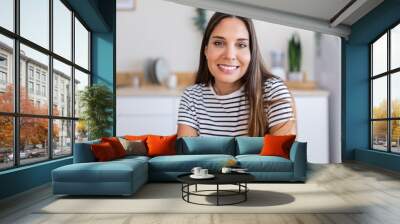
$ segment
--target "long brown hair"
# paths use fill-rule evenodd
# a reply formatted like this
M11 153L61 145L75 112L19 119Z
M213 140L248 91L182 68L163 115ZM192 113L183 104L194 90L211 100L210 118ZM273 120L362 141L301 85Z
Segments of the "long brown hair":
M244 85L245 96L249 102L248 133L249 136L263 136L267 131L267 122L264 107L264 97L263 99L264 90L263 85L266 80L275 76L268 71L263 63L262 57L260 53L254 26L252 20L244 17L230 15L218 12L216 12L211 18L208 24L203 37L200 53L200 60L195 83L198 84L214 84L215 81L208 68L207 61L204 51L209 41L212 32L217 25L225 18L237 18L244 22L249 33L251 58L248 68L245 74L240 80Z

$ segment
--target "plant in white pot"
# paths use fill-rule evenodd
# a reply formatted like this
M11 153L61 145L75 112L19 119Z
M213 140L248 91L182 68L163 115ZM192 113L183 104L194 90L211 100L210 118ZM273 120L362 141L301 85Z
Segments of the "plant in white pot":
M302 81L302 75L300 71L301 67L302 52L301 47L300 38L298 34L299 33L294 33L290 39L288 43L288 61L289 71L288 78L289 80L298 81Z

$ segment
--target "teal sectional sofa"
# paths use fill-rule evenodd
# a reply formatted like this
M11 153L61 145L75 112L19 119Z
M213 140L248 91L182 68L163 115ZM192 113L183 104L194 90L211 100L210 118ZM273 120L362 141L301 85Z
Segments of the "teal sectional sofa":
M74 163L52 170L52 185L54 194L81 195L131 195L147 182L176 181L176 177L181 174L190 172L193 167L199 166L208 169L212 172L218 172L227 164L228 160L236 160L240 167L245 168L256 177L256 181L263 182L305 182L306 178L307 160L306 143L296 142L291 146L290 159L273 156L258 156L263 145L263 137L185 137L177 140L177 155L152 157L140 156L128 156L121 159L104 162L96 162L89 146L100 141L93 141L75 144Z

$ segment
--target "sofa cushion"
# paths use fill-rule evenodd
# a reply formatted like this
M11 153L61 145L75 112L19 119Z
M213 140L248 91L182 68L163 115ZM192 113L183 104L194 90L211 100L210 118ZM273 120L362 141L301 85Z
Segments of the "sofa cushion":
M296 135L279 135L281 136L271 135L268 134L264 136L264 144L262 149L260 153L260 155L265 156L278 156L283 157L289 159L290 149L294 141L295 141Z
M164 136L152 135L148 136L146 141L148 149L148 156L154 157L155 156L171 155L175 155L176 153L176 144L177 134L169 136Z
M147 152L146 143L140 140L129 140L122 138L118 138L125 150L127 156L130 155L139 155L143 156L147 155Z
M181 148L182 152L178 152L178 154L190 155L209 154L218 154L235 155L235 139L232 137L224 137L202 136L197 137L182 137L182 146Z
M147 176L148 174L144 172L144 167L147 166L146 162L138 159L131 159L130 161L124 160L117 160L105 162L101 162L81 163L72 164L60 167L52 171L53 181L64 182L128 182L132 181L132 177L134 172L143 172L141 175Z
M240 137L236 137L236 155L253 154L258 154L260 153L263 146L263 142L264 138L262 137L254 137L242 136Z
M93 144L91 145L91 149L96 159L96 161L100 161L100 162L113 160L118 158L115 151L112 146L109 142L104 142L97 144Z
M243 168L247 168L249 172L292 172L293 170L293 163L289 160L282 157L274 156L270 156L250 155L239 155L235 157L238 161L240 167Z
M91 145L94 144L98 144L101 142L98 138L98 140L96 140L84 142L75 143L74 151L73 156L73 162L76 163L94 162L97 160L96 159L92 151L91 150Z
M100 139L102 140L100 141L105 142L109 142L112 147L114 151L117 158L121 158L126 156L126 152L123 146L117 137L104 137Z
M177 172L191 172L192 167L202 167L208 169L212 172L218 171L226 164L229 159L236 159L230 155L225 155L207 154L205 155L184 155L164 156L154 157L149 160L149 169L151 172L158 171L168 172L172 171Z

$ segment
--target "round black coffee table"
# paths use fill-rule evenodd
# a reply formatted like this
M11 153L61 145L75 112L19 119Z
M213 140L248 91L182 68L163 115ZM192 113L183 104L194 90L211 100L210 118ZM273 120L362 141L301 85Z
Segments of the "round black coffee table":
M214 204L207 204L197 203L190 200L190 196L199 196L210 197L208 196L216 197L216 204L217 206L238 204L247 200L247 193L249 190L246 184L255 180L255 178L253 175L246 173L230 173L226 174L218 173L213 174L215 177L211 179L194 179L190 177L191 173L186 174L178 175L177 180L183 184L181 189L182 193L182 199L187 202L190 203L202 205L216 205ZM232 196L241 196L239 200L229 203L220 203L221 197L229 197ZM196 185L216 185L216 190L198 190ZM238 190L226 190L220 189L220 185L234 185L238 186ZM195 185L195 191L190 191L190 186ZM215 192L215 194L206 194L204 193Z

